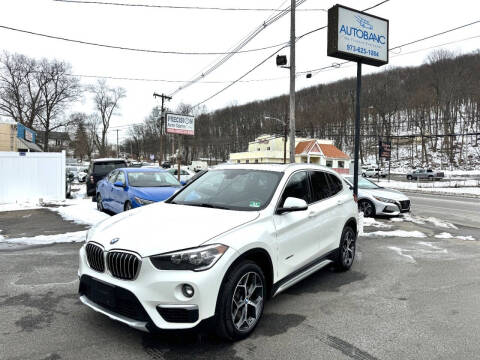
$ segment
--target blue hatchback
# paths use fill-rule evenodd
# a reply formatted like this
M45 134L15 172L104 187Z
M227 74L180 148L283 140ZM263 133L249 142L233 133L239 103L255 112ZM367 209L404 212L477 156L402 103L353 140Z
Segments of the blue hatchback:
M102 211L106 210L117 213L141 206L165 200L175 193L181 186L177 179L165 170L158 168L120 168L112 171L97 184L96 198L97 202L97 210Z

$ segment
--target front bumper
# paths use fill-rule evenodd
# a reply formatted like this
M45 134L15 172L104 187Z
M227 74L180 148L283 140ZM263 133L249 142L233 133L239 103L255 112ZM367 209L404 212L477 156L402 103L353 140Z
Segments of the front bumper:
M410 211L410 200L398 201L394 203L384 202L375 199L374 203L376 211L376 215L391 216L397 216L401 213L408 212Z
M235 258L235 251L230 248L211 269L199 272L186 271L159 270L153 266L149 258L143 258L138 275L134 280L123 280L113 277L109 271L98 272L89 267L86 258L85 247L81 247L79 255L80 299L84 304L101 313L113 319L124 323L138 330L147 331L177 329L190 329L199 326L201 322L208 320L215 314L217 298L224 275ZM102 283L108 288L114 287L115 299L111 301L94 296L85 289L86 283L92 281ZM190 284L196 291L192 298L185 297L180 289L183 284Z

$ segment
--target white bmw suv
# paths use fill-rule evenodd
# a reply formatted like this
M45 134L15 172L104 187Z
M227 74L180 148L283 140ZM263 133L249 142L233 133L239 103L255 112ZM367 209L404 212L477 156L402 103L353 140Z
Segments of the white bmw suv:
M80 278L80 298L82 302L97 311L137 329L148 331L163 329L186 329L212 323L220 336L232 340L242 339L252 332L262 316L265 300L276 295L321 268L332 263L341 270L348 270L352 265L356 249L358 210L351 191L335 172L327 168L306 164L270 165L223 165L207 172L163 203L156 203L114 216L100 223L88 232L85 246L81 248L78 274Z

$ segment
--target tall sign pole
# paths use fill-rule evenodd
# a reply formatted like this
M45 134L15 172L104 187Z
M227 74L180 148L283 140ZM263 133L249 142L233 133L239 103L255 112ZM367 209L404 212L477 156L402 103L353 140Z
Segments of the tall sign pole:
M328 32L327 55L346 60L357 62L356 105L354 128L355 133L354 142L354 196L357 201L358 195L359 153L360 144L361 90L362 63L374 66L380 66L388 63L389 23L387 19L382 18L340 5L336 5L328 10Z
M290 164L295 162L295 102L295 38L295 0L291 0L291 21L290 44L290 122L289 126L290 130L290 138L289 136L290 144L289 150L290 152Z
M360 137L360 116L361 106L360 102L361 88L361 80L362 66L361 62L357 62L357 74L356 97L355 127L354 150L354 191L353 189L355 199L359 198L358 197L358 187L359 159Z

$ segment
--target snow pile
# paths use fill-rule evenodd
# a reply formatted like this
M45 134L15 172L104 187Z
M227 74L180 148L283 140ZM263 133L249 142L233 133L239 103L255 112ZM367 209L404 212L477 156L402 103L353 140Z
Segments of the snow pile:
M390 182L386 179L381 179L378 182L375 178L371 180L386 188L389 188L401 190L412 190L424 192L439 192L451 194L478 195L480 195L480 187L476 186L474 187L453 187L458 185L459 186L467 182L436 181L419 183L419 186L417 186L417 182L397 181L391 180ZM472 182L472 185L478 184L478 180L470 180L468 183Z
M388 248L394 251L399 255L406 258L410 263L416 263L415 258L414 260L413 256L406 254L403 252L408 252L409 250L404 249L392 246L389 246Z
M99 211L96 208L96 203L95 203L88 199L85 199L74 205L67 206L54 208L49 209L58 213L66 220L70 220L80 224L94 225L103 220L110 217L109 215Z

